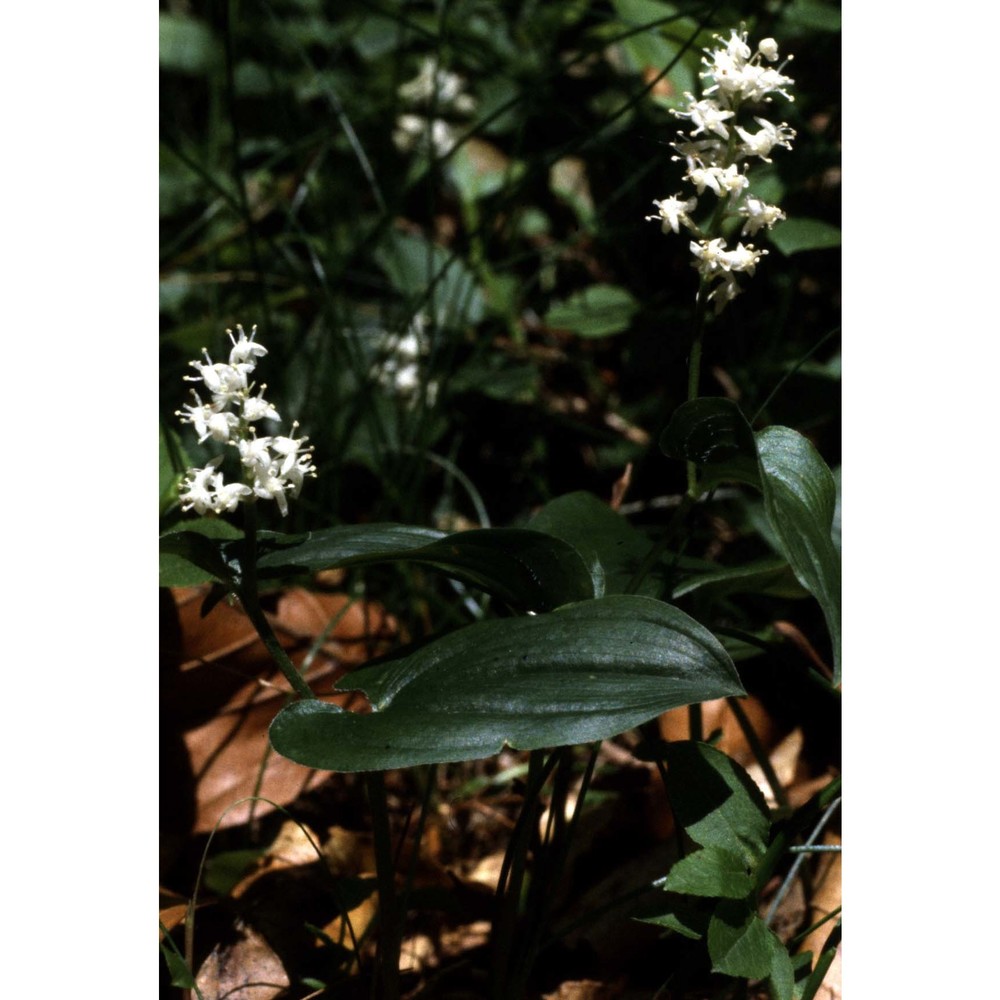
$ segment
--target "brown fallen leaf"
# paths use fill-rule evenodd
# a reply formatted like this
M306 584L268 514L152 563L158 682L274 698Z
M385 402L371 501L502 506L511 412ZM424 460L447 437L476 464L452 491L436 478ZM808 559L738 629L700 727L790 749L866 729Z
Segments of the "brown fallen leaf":
M314 863L322 857L319 847L319 838L305 825L288 819L283 823L274 840L261 857L257 859L252 870L232 889L231 895L235 900L244 895L253 884L268 873Z
M162 940L164 929L167 933L183 922L186 917L188 906L188 900L168 890L161 888L159 904L159 921L163 926L160 931L160 936Z
M624 979L611 983L607 983L591 980L567 981L562 983L555 992L544 994L542 1000L614 1000L622 995L624 991Z
M160 669L164 746L161 752L163 800L161 813L178 828L200 833L245 823L252 815L264 816L274 808L266 802L240 801L255 795L284 806L327 778L271 753L266 733L271 722L289 695L289 686L240 608L221 602L203 619L200 613L206 588L190 588L174 591L175 621L160 626L173 657ZM314 593L297 587L280 595L269 618L280 643L296 666L306 668L305 676L313 690L345 708L363 705L363 697L352 693L327 694L343 674L384 648L395 627L379 606L351 600L347 595Z
M199 970L195 980L205 1000L273 1000L291 984L280 959L263 938L251 928L240 925L238 939L230 944L216 945Z
M702 730L705 738L718 729L723 733L716 747L745 767L755 759L752 749L727 701L723 698L702 702ZM785 735L760 700L752 695L740 699L739 703L764 749L770 752ZM688 707L681 707L662 714L659 718L660 736L667 741L690 740L690 728Z

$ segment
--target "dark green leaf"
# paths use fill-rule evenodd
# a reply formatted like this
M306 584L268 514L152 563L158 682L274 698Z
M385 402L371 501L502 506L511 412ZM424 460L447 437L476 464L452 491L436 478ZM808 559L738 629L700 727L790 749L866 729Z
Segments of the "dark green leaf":
M181 955L162 945L161 950L171 977L171 985L176 987L193 990L196 985L194 976Z
M783 944L747 902L724 900L717 907L709 923L707 935L708 948L714 971L746 979L770 979L776 997L780 1000L792 1000L794 976L790 957Z
M754 435L735 402L721 399L695 399L678 408L661 438L661 449L670 456L695 462L702 468L702 483L705 488L724 480L738 480L762 490L769 532L800 583L820 602L833 645L835 684L840 682L840 558L832 537L837 495L835 478L808 440L790 428L772 426Z
M641 922L653 924L676 932L687 938L695 940L703 938L707 931L709 915L705 912L671 897L664 897L670 900L668 909L661 913L653 913L638 915L634 918Z
M770 826L768 809L760 790L739 765L725 754L704 743L685 741L668 744L664 750L667 766L667 792L676 821L695 842L705 847L717 847L736 854L754 868L764 853Z
M161 518L178 500L177 484L184 471L190 464L177 434L171 429L161 424L159 435L159 511Z
M526 610L544 611L594 595L590 574L581 557L571 545L542 532L519 529L481 529L444 536L428 529L385 524L347 526L311 533L295 543L268 553L257 562L260 575L279 575L298 569L315 570L390 561L408 561L427 565L488 591L512 606Z
M787 256L806 251L839 247L841 243L841 229L820 220L804 218L791 218L777 225L770 234L771 241L780 252Z
M732 593L747 593L770 594L785 597L800 597L809 595L797 581L786 560L782 557L770 557L741 565L718 569L689 577L673 589L672 595L675 600L694 591L708 590L717 595Z
M625 288L597 283L573 295L566 302L556 303L549 309L544 318L545 325L552 328L568 330L585 337L600 337L622 332L628 329L632 315L638 310L638 303Z
M699 398L683 404L675 411L660 439L661 450L670 457L694 462L703 469L702 486L706 490L723 481L738 481L760 488L760 474L752 429L735 402L724 398Z
M390 523L341 526L292 537L283 541L277 536L266 543L267 551L258 559L258 572L262 575L275 575L296 571L316 572L324 569L401 558L414 549L418 549L445 537L445 533L428 528Z
M251 866L264 854L264 847L253 849L242 849L222 852L207 859L204 868L204 885L210 890L220 896L226 896L239 882Z
M224 556L223 543L241 538L243 534L229 523L216 518L205 517L181 522L160 537L159 586L164 587L194 586L214 580L224 583L231 583L232 571Z
M834 656L834 684L839 683L841 675L841 563L832 535L837 493L833 475L808 440L793 430L783 427L770 427L756 434L757 447L764 476L764 501L769 521L779 539L782 551L802 585L816 597L822 609L831 638Z
M461 761L491 756L506 744L523 750L603 740L655 717L669 708L741 692L740 681L725 651L711 633L677 609L646 597L612 596L567 606L549 614L483 622L455 631L406 655L353 674L348 682L369 697L373 714L354 714L318 701L300 701L281 710L271 727L271 740L277 752L309 767L341 771L387 769L424 763Z
M583 491L565 495L549 502L530 522L530 528L561 538L577 550L591 569L595 597L604 594L623 593L651 547L651 543L642 533L631 526L626 519L592 494ZM650 594L659 592L660 580L649 577L646 583Z
M819 989L834 958L841 939L841 922L838 920L828 937L814 967L807 977L802 989L802 1000L812 1000Z
M755 884L753 867L740 855L721 847L708 846L683 857L674 864L662 885L663 890L691 895L721 898L745 899L753 893Z

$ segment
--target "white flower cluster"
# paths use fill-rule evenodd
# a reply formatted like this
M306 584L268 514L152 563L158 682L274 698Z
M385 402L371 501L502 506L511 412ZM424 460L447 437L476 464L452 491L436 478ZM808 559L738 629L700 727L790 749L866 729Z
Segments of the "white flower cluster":
M428 354L430 345L425 331L426 319L421 312L414 316L405 335L382 331L377 347L382 360L372 368L372 373L378 382L392 394L412 405L417 401L421 386L421 359ZM426 400L431 407L437 397L438 383L432 379L426 383Z
M214 458L203 468L190 469L181 483L180 498L183 510L194 509L199 515L232 511L242 502L254 502L257 498L275 500L283 517L288 511L288 496L298 497L305 475L316 476L311 448L304 447L307 437L257 436L254 424L262 419L281 420L276 410L263 396L266 385L262 385L256 395L252 395L255 385L247 379L256 367L256 358L266 355L268 350L254 340L256 326L248 337L241 326L237 326L238 339L228 330L232 346L228 364L214 363L204 348L204 362L190 362L199 374L185 377L185 381L202 382L212 398L206 404L192 388L193 402L176 413L182 423L193 425L201 443L209 439L238 449L244 481L226 483L219 468L224 456ZM292 436L298 426L297 422L292 425Z
M762 40L754 53L747 43L747 32L733 30L728 40L715 36L721 47L704 51L702 76L707 81L701 101L686 92L687 110L671 112L677 117L691 122L690 134L678 133L678 141L672 144L678 155L672 159L686 161L687 169L684 179L693 185L697 195L685 198L679 194L653 202L658 212L645 218L662 222L662 232L679 233L682 225L698 238L689 244L704 287L712 286L708 294L718 312L741 291L734 275L740 271L752 275L759 259L768 252L740 242L732 250L718 233L726 217L744 220L739 236L752 236L785 218L785 213L750 194L745 161L755 157L769 163L772 150L778 146L789 148L796 133L785 122L777 125L761 117L753 118L759 128L751 132L736 122L744 103L771 102L773 93L794 100L786 89L794 82L778 69L765 64L778 61L778 45L772 37ZM704 233L692 219L699 197L711 190L721 211L713 213L712 232Z
M411 106L422 109L433 109L436 117L430 118L423 114L407 113L398 116L392 140L401 151L409 152L422 143L426 146L428 133L435 156L440 157L447 155L455 145L456 138L454 126L448 121L436 115L441 113L464 116L471 114L476 108L475 99L465 91L465 82L462 77L438 67L434 57L425 57L417 76L399 87L399 96Z

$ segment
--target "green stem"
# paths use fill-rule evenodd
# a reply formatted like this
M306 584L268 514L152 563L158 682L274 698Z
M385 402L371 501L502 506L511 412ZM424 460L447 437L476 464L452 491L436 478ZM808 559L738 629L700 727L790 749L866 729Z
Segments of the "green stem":
M259 604L257 575L256 570L257 552L256 507L254 503L243 504L245 536L240 569L240 583L237 594L246 613L268 651L296 694L304 698L315 698L314 694L277 639Z
M703 280L698 291L694 321L694 334L689 359L687 400L691 401L698 398L704 333L706 324L707 302L707 283ZM697 466L693 461L688 461L686 465L687 475L687 494L692 500L697 500L700 492L698 487Z
M744 735L751 750L771 788L776 803L784 810L790 809L790 804L786 793L772 765L768 754L758 738L757 734L737 698L728 696L727 702L735 717Z
M497 907L492 936L493 962L493 995L499 1000L517 1000L519 994L512 991L511 987L518 979L523 958L521 949L516 943L524 882L527 872L529 851L537 820L541 790L559 759L558 752L553 752L546 761L544 750L533 750L530 754L525 799L511 835L497 887Z
M365 772L365 782L372 814L377 883L379 896L378 915L378 952L372 986L372 1000L396 1000L399 994L399 967L401 932L388 811L383 772Z

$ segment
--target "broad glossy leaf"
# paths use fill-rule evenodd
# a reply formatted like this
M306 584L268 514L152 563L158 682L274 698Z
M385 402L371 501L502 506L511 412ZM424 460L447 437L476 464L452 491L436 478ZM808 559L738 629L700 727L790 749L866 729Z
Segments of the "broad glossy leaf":
M802 585L816 597L823 611L832 642L834 658L834 683L839 683L841 675L841 561L832 537L837 492L834 476L808 440L790 428L775 426L756 434L757 449L764 476L764 500L768 518L781 543L782 551Z
M692 400L681 405L674 413L660 439L661 450L668 456L694 462L703 469L702 484L705 490L723 481L738 481L760 488L760 475L753 432L736 403L729 399L709 397Z
M514 607L534 611L546 611L570 602L586 599L594 595L590 572L579 554L570 544L542 532L519 529L480 529L445 536L427 529L390 524L347 526L312 533L285 547L267 553L257 562L260 575L279 575L298 569L314 570L389 561L408 561L427 565L488 591Z
M423 547L445 537L445 533L427 528L391 523L347 525L284 538L273 536L266 541L266 550L258 560L258 572L262 575L276 575L296 571L316 572L324 569L400 557L412 550Z
M522 750L603 740L655 717L666 709L743 691L729 656L711 633L678 609L647 597L616 595L570 605L548 614L482 622L451 633L407 654L350 675L349 684L367 694L374 711L367 715L349 713L317 700L298 701L279 712L270 730L272 744L279 753L309 767L340 771L387 769L425 763L462 761L490 756L507 744Z
M836 482L830 470L807 439L790 428L774 426L754 434L736 404L729 400L708 398L690 401L678 408L660 439L661 449L670 456L695 462L702 468L702 483L706 488L728 479L750 484L762 491L769 532L800 583L818 600L823 611L833 647L835 684L840 682L841 662L840 557L833 538L837 495Z

